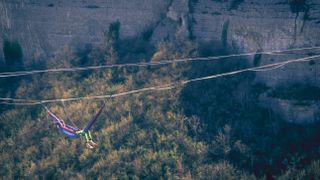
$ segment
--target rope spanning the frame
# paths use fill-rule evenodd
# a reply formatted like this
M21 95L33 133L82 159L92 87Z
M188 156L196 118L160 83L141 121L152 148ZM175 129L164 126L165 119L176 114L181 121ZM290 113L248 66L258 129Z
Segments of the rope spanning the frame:
M251 71L260 72L269 71L278 69L286 65L286 63L276 66L268 68L265 68L254 70Z
M293 52L298 51L315 50L320 49L320 46L315 46L313 47L299 48L284 50L273 51L255 52L236 54L217 56L206 57L186 58L181 59L165 60L160 61L156 62L144 62L136 63L114 64L110 65L90 66L85 67L65 68L50 69L36 70L26 71L6 72L0 73L0 78L14 77L45 73L60 72L72 72L79 71L94 70L106 68L110 68L133 67L137 67L154 66L170 64L175 63L185 62L204 61L208 61L224 59L234 57L248 56L260 54L273 55L277 55L280 53ZM279 54L282 55L284 54Z
M118 97L133 94L149 91L158 91L169 90L189 83L217 78L227 76L238 74L245 72L254 71L265 71L272 70L276 67L277 68L284 66L291 63L302 62L314 60L320 60L320 55L313 56L302 58L289 60L281 62L264 65L256 67L247 68L229 72L217 74L209 76L201 77L168 84L157 86L148 87L140 89L133 90L119 93L106 95L87 96L81 97L77 97L60 99L42 100L21 99L7 98L0 98L0 101L13 101L11 102L0 102L0 104L13 105L41 105L49 103L60 102L74 101L83 100L87 100L102 99Z

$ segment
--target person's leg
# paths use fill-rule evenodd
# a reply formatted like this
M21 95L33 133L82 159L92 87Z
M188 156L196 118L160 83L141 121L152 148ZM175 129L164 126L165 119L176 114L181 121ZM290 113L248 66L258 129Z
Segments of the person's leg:
M93 149L94 147L92 143L90 142L92 142L91 137L91 136L90 132L85 132L84 134L86 142L86 147L89 149Z
M94 147L92 146L94 145L89 142L92 141L91 138L92 140L90 132L86 132L82 130L78 131L76 133L85 139L86 145L86 147L89 149L93 149Z
M89 140L92 140L91 132L89 130L88 132L88 136Z
M93 143L92 137L90 131L88 131L88 133L89 141L87 141L91 144L89 145L96 146L98 145L94 142Z
M86 132L84 133L86 142L89 142L91 138L90 137L89 133Z

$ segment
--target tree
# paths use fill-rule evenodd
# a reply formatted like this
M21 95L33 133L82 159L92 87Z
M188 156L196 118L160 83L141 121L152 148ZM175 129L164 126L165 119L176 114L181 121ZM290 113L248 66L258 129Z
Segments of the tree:
M23 63L22 60L23 54L22 49L20 45L17 41L13 41L5 40L3 44L3 51L5 59L5 63L6 63L8 69L10 70L19 69L23 67Z

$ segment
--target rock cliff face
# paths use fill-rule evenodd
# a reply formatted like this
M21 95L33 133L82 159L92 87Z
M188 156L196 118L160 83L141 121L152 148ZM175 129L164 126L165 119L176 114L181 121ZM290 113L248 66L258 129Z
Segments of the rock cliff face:
M74 0L70 1L56 0L0 0L0 48L2 49L4 39L17 40L21 45L26 59L41 55L50 56L64 47L69 46L80 48L89 43L97 43L102 40L103 33L111 22L119 20L121 24L121 38L133 37L151 29L153 33L151 38L153 42L176 36L193 38L197 41L206 43L213 46L222 46L236 52L245 52L288 49L288 48L320 45L320 0L270 0L266 1L258 0L138 0L131 1L125 0ZM314 63L301 63L289 65L285 68L263 73L258 73L256 80L272 87L285 83L308 83L320 87L320 63ZM248 60L253 64L265 64L291 58L300 57L304 54L293 54L283 55L252 57ZM278 109L290 109L287 101L269 99L264 101ZM319 101L309 106L313 109L319 109ZM293 120L288 116L288 112L283 117ZM1 51L0 56L3 60L3 55Z
M32 55L39 53L49 55L68 45L76 47L80 47L88 43L95 43L101 41L102 35L110 23L117 20L121 22L121 32L122 37L127 37L134 36L143 31L161 18L164 10L168 8L169 2L163 1L159 1L137 0L133 1L119 0L95 0L91 1L77 0L70 1L50 0L1 0L0 4L1 32L2 41L5 38L16 40L20 43L24 51L25 57L32 57Z
M199 1L194 3L194 7L193 20L194 18L193 33L197 39L204 41L218 41L223 45L240 52L248 52L285 49L295 47L299 47L320 45L320 1L304 1L300 0L298 4L291 4L284 0L272 0L266 1L248 0L226 1L212 0L210 1ZM299 81L303 81L307 79L319 85L320 81L316 79L319 71L319 66L316 65L312 67L307 64L289 65L289 68L276 71L277 74L284 74L279 76L272 76L275 72L263 73L263 79L268 81L268 84L273 85L291 79L296 72L306 72L306 74L299 74L294 78ZM259 60L259 64L264 64L279 60L289 58L302 57L298 54L297 56L283 56L263 57ZM297 6L295 10L293 6ZM295 72L295 69L300 70Z
M30 57L33 53L39 51L49 54L58 50L65 45L82 46L83 44L100 42L103 33L111 22L118 20L122 23L121 34L122 38L134 36L148 29L154 29L153 37L154 41L172 36L178 33L187 36L194 36L197 41L215 41L241 52L246 51L252 51L282 49L320 44L319 34L320 30L320 2L316 0L292 0L293 4L286 0L271 0L267 1L251 0L165 0L161 1L151 0L137 0L133 1L121 0L94 0L90 1L80 0L67 1L53 0L0 0L0 14L1 42L5 38L18 40L23 47L26 57Z

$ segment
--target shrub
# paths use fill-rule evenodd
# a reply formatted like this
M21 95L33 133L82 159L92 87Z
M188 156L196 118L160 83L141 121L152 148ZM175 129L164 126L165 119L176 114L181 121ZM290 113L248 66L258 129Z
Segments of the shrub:
M11 42L7 40L5 40L3 44L3 51L5 59L5 63L8 65L14 65L18 63L22 63L22 59L23 55L21 46L20 45L17 41L13 41Z
M109 25L109 28L107 34L106 34L108 39L115 41L119 40L120 34L120 23L117 19L117 21L113 22Z
M308 9L307 8L306 0L289 0L290 9L292 13L295 13L304 12Z

